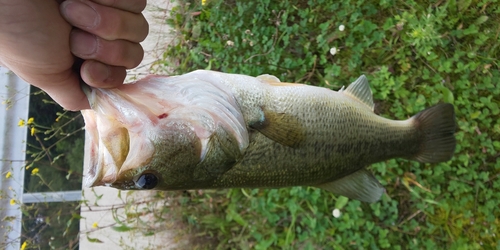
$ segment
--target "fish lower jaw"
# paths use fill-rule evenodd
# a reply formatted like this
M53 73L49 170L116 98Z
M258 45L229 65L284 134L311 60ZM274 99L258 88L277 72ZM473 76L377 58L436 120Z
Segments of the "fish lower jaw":
M118 172L120 168L116 164L111 155L106 152L102 152L104 155L100 157L99 161L91 165L90 165L88 174L86 177L85 185L88 187L103 186L108 186L112 184L112 183L116 181Z

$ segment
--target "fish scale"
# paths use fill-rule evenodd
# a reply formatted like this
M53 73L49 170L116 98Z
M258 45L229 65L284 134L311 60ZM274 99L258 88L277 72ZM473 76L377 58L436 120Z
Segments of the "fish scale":
M454 109L451 104L439 104L423 111L404 121L391 120L375 114L372 95L366 77L362 76L346 88L337 92L324 88L292 83L284 83L274 76L264 75L256 77L202 70L174 77L152 76L132 84L109 90L86 88L86 93L93 109L82 112L86 121L86 129L89 140L86 144L87 184L91 186L104 185L122 189L147 189L170 190L223 188L276 188L294 186L315 186L350 198L368 202L376 202L384 192L384 188L366 168L370 164L398 157L430 163L446 161L452 157L455 147L455 122Z
M263 183L259 175L246 173L259 173L258 169L253 169L253 166L267 165L266 176L271 179L287 178L287 185L312 185L342 177L358 170L372 163L397 156L402 157L412 155L417 152L408 151L397 153L400 144L388 143L390 147L380 147L383 140L400 141L405 144L411 143L409 135L415 133L407 122L389 127L391 121L373 114L372 118L364 106L356 108L347 104L339 97L325 96L318 106L320 108L312 108L308 106L294 105L287 106L286 111L303 115L298 116L306 127L310 127L305 144L297 149L286 147L264 136L256 137L254 141L263 141L250 146L242 161L225 174L218 187L227 187L225 179L238 178L244 187L257 187ZM299 98L303 93L299 92L294 95L288 95L286 99L276 101L282 103ZM279 183L268 182L270 188ZM366 157L359 157L361 152Z

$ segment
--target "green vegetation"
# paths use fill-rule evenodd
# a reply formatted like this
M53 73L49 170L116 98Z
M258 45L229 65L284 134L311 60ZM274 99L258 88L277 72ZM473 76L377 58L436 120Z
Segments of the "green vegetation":
M200 1L179 4L168 21L179 32L178 43L167 51L165 65L173 67L178 74L202 68L250 75L273 74L283 81L300 82L337 89L364 74L369 78L376 103L376 112L386 117L405 119L423 109L441 102L449 102L455 104L458 126L456 155L451 161L437 164L422 164L399 159L379 163L370 167L387 191L380 202L369 204L350 201L315 188L299 187L268 190L264 189L240 189L178 193L177 200L185 222L200 235L214 237L217 241L212 244L220 249L344 249L348 248L423 249L500 249L500 84L499 60L500 56L500 3L496 0L406 1L380 0L335 1L331 0L305 1L212 1L202 6ZM332 210L338 208L342 214L339 218L332 217Z
M69 112L65 111L48 96L37 88L32 87L30 101L29 120L22 126L27 126L29 130L27 141L27 161L24 187L26 192L45 192L71 190L80 190L82 185L83 148L84 144L83 120L80 113ZM21 242L26 242L26 249L78 249L80 213L80 202L61 202L59 203L42 203L24 204L22 208L23 212L22 224L23 228Z
M137 200L128 195L123 198L127 203L123 208L113 208L115 224L108 226L117 232L135 232L134 237L150 237L164 230L176 230L178 241L196 244L204 249L500 249L500 68L500 3L496 0L406 1L380 0L335 1L331 0L303 1L223 1L209 0L202 6L200 1L181 1L166 21L176 29L178 43L168 49L157 68L174 68L175 75L202 68L249 75L274 74L283 81L299 82L336 89L348 84L364 73L369 79L376 103L376 114L401 120L442 101L455 104L458 126L456 155L451 161L438 164L421 164L400 159L374 164L370 168L388 191L378 203L366 204L310 187L266 189L201 190L178 192L158 192L144 200ZM30 115L35 121L27 126L35 132L28 136L28 159L25 188L28 192L55 191L81 188L83 134L80 129L83 125L78 113L65 113L44 96L34 91ZM21 242L26 242L26 249L78 249L79 204L75 203L23 205L23 234ZM87 236L88 241L102 244L99 239ZM337 218L331 213L337 209L342 214ZM151 245L144 249L158 249Z

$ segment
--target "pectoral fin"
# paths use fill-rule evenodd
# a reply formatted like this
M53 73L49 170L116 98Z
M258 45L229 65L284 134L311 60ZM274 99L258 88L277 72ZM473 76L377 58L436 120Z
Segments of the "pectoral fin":
M258 131L263 134L270 139L279 143L283 145L291 147L295 147L299 146L301 142L305 141L305 130L302 125L296 117L292 115L284 113L278 113L264 110L264 119L260 121L250 124L250 127Z
M319 185L317 187L327 190L333 193L345 196L349 198L371 203L378 201L385 190L375 177L366 169L361 169L361 170L337 180Z

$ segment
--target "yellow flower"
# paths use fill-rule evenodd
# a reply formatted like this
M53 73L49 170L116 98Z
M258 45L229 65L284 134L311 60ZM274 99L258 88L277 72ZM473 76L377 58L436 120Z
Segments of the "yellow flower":
M32 127L31 130L31 136L35 136L33 135L37 132L35 128L36 127Z
M60 117L57 117L55 120L55 122L58 122L60 119Z
M34 168L31 173L32 175L36 175L39 171L39 169L38 168Z
M10 201L10 205L12 205L12 206L16 204L17 203L15 199L11 199Z
M27 242L26 241L24 242L23 243L21 246L20 250L25 250L27 246Z
M96 222L95 221L92 225L92 228L97 228L98 227L98 223Z
M201 4L203 5L206 5L207 0L201 0Z
M19 128L20 127L24 127L25 125L25 120L24 119L20 119L18 123Z
M10 171L6 173L5 178L7 179L11 177L12 175L12 174Z
M27 122L28 125L30 125L34 123L34 118L32 117L30 117Z

